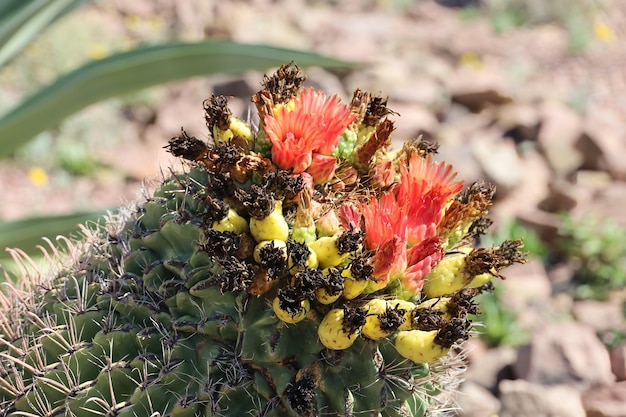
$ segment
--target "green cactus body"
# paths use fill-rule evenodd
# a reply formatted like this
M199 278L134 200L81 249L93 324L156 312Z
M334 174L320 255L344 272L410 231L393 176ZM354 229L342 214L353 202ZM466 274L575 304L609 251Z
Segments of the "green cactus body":
M16 340L4 331L0 351L3 355L0 391L1 415L87 415L152 416L156 413L174 416L241 416L253 410L260 415L280 416L366 414L373 410L402 410L406 400L419 393L419 381L408 381L401 390L379 378L380 372L389 372L384 364L403 363L388 378L405 378L405 370L413 364L395 354L385 360L375 343L364 341L347 353L331 353L318 340L317 327L326 310L318 309L300 324L290 325L280 322L272 312L271 301L276 295L275 289L259 296L221 290L218 282L225 272L224 259L209 254L203 246L206 224L187 219L200 219L203 213L190 210L169 216L170 199L181 198L171 185L178 180L172 177L154 194L162 197L148 202L103 244L108 245L101 259L91 259L85 253L81 271L66 271L50 282L50 289L34 294L34 305L28 309L37 317L21 316L14 330L20 337ZM297 373L315 373L310 384L297 381ZM301 392L308 393L314 400L300 405ZM108 253L123 252L122 259L107 259ZM124 266L121 271L114 267L118 263ZM191 195L202 190L187 190ZM201 176L193 169L190 175Z
M341 239L331 238L334 261L307 264L311 249L287 235L288 216L294 216L302 179L277 169L255 154L223 142L211 149L211 157L185 154L188 149L208 149L209 145L178 147L176 140L197 140L184 134L170 141L170 151L193 162L186 172L168 177L135 212L110 218L106 225L72 248L72 261L47 278L4 288L0 293L0 416L115 416L119 417L280 416L304 417L325 416L386 416L421 417L433 409L433 382L439 390L454 386L454 381L444 381L426 365L404 358L394 346L394 327L388 325L390 336L374 340L357 335L351 346L337 351L324 345L318 335L320 324L329 312L344 308L339 326L357 329L364 324L363 306L374 298L393 299L394 285L369 295L357 292L322 304L314 298L320 288L333 288L337 294L343 291L342 279L363 283L371 277L373 252L364 247L362 230L344 230ZM280 309L292 315L304 301L311 307L301 321L294 323L280 321L271 305L276 298ZM316 194L327 192L319 201L330 201L329 207L339 207L342 201L322 185L316 188ZM285 245L259 245L262 240L286 241ZM291 67L282 67L278 74L285 77ZM290 91L290 82L274 83ZM234 220L234 227L226 227L223 219ZM417 320L402 329L420 327ZM340 266L332 274L322 268ZM458 338L444 341L448 349ZM454 334L445 322L446 335ZM367 190L364 195L368 197L377 190ZM267 131L256 134L267 138ZM265 201L277 201L275 207Z

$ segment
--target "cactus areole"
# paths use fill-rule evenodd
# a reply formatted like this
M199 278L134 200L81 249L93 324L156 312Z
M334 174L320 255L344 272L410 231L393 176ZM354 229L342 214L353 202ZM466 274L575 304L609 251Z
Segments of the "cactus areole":
M166 150L185 161L183 172L171 174L135 208L109 217L105 225L85 230L53 274L24 276L18 284L5 284L0 293L0 416L242 417L247 416L420 416L436 414L459 381L457 345L470 336L469 314L478 312L473 300L504 267L524 260L519 241L507 241L493 248L473 248L474 238L485 230L494 188L480 183L463 188L451 166L434 160L436 146L420 140L408 141L401 149L389 150L393 127L386 99L356 90L350 103L303 86L304 75L296 65L285 65L263 80L263 89L252 98L259 115L249 124L231 115L224 96L211 96L204 102L209 141L197 139L184 132L170 140Z

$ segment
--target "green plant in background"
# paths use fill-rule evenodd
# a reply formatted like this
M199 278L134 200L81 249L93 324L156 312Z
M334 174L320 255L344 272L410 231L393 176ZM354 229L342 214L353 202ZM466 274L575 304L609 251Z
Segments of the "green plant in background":
M532 229L523 225L519 220L514 219L504 223L496 230L480 237L481 244L488 245L493 245L500 241L509 240L515 238L521 238L524 242L524 249L530 258L536 258L546 262L549 255L549 251L539 235Z
M53 0L47 1L25 0L4 0L0 5L0 69L14 58L35 38L42 34L42 30L67 13L81 5L93 0Z
M567 214L561 217L558 246L564 255L571 263L574 269L573 283L575 296L581 298L606 299L611 292L626 287L626 228L619 225L612 219L600 219L589 216L582 218L575 218Z
M473 318L479 325L475 326L480 338L484 340L490 347L503 346L517 346L526 343L530 337L528 331L520 324L517 314L503 302L503 287L495 282L493 291L482 293L476 300L481 314ZM530 259L537 259L547 263L550 254L544 243L534 230L525 226L516 219L503 223L497 230L479 237L481 244L492 245L499 241L511 239L515 236L521 238L524 243L524 249Z
M67 117L89 105L105 99L128 94L140 89L194 76L208 76L214 74L236 74L251 70L265 70L296 59L303 67L314 65L329 68L351 68L351 64L312 53L260 45L245 45L232 42L207 40L195 43L174 43L143 46L88 63L81 67L60 76L50 84L36 91L0 118L0 158L6 158L41 132L56 127ZM19 54L35 37L40 35L51 23L89 0L4 0L0 5L0 69ZM0 248L12 247L18 244L25 250L33 252L42 235L35 226L47 231L49 237L67 234L77 230L74 225L68 229L67 216L26 220L19 224L24 228L20 233L12 224L0 223ZM68 172L79 174L89 174L94 166L88 166L92 161L86 156L75 152L60 161ZM104 213L99 211L69 216L77 220L75 224L96 220ZM26 231L33 231L33 235L25 236Z
M481 314L473 318L478 324L476 328L480 338L484 340L490 347L505 346L518 346L527 343L530 336L527 330L521 325L515 312L506 306L502 300L502 287L495 282L493 291L483 293L477 297L477 301Z
M494 189L477 183L465 188L450 165L432 160L433 145L425 142L408 142L401 150L388 151L393 127L386 99L356 90L350 103L303 86L304 74L295 66L281 66L273 76L264 76L263 89L252 97L261 117L258 129L233 116L224 96L210 96L204 103L208 143L184 132L169 141L168 151L186 161L186 171L171 174L135 208L110 216L105 225L84 230L83 240L69 243L71 253L57 266L57 273L46 277L33 272L0 293L0 416L75 416L162 417L263 415L300 417L347 416L419 417L438 414L438 404L461 382L450 349L470 336L474 299L501 270L524 259L520 240L508 240L495 247L472 247L476 233L483 230Z
M583 50L589 46L595 37L603 41L603 36L598 36L597 28L602 24L596 21L599 12L607 8L607 2L600 0L555 0L551 1L537 0L483 0L480 10L476 8L470 9L463 14L470 19L486 13L490 16L493 28L498 32L503 32L517 27L551 23L559 24L567 30L569 47L572 52Z

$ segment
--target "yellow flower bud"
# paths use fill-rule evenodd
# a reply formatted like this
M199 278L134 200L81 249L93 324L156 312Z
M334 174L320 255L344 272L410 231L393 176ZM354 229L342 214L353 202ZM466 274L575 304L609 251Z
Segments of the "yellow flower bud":
M399 310L405 310L403 316L405 320L400 326L398 330L411 330L411 311L416 307L415 304L409 301L401 299L393 299L388 301L389 307Z

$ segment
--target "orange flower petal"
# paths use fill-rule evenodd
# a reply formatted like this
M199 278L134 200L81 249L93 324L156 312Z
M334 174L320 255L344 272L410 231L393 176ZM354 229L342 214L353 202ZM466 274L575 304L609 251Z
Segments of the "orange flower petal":
M335 172L336 164L336 158L332 156L328 156L324 155L314 152L312 155L312 160L310 165L307 171L313 177L315 184L319 184L328 182L333 176Z
M274 113L266 115L263 120L263 127L267 136L272 144L272 160L279 167L283 169L293 169L293 173L300 173L307 169L311 163L313 152L324 155L329 156L335 151L338 144L340 135L355 118L348 106L343 105L337 96L328 97L322 92L317 92L312 89L305 89L293 100L293 106L287 106Z

